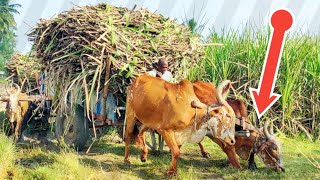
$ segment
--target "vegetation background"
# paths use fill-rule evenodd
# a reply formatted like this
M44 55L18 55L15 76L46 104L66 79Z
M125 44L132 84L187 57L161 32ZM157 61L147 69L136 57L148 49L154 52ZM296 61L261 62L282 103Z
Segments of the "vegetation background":
M14 51L15 45L15 35L14 31L16 28L16 23L14 19L13 14L19 12L15 9L21 5L17 4L9 4L9 0L0 0L0 70L4 70L4 64L6 60L10 59Z
M313 179L320 178L320 152L319 148L320 128L320 62L319 54L320 47L318 35L290 34L287 38L276 84L275 92L282 95L279 100L265 116L262 120L271 119L277 128L277 134L282 140L284 152L284 163L287 168L286 173L279 174L259 164L260 170L252 171L246 169L246 161L241 161L245 170L238 170L225 166L224 162L226 158L218 146L206 139L205 144L212 156L210 160L202 159L196 145L186 145L183 149L183 154L179 162L179 173L174 179L201 179L205 178L248 179ZM148 162L144 164L138 161L139 152L134 148L133 152L133 167L127 167L123 165L123 145L106 141L108 136L114 137L114 131L108 131L108 134L92 147L92 154L77 153L68 149L51 149L45 144L36 145L14 144L10 138L0 134L0 178L15 179L118 179L122 178L135 179L158 179L163 178L163 174L170 160L170 156L167 152L162 156L150 156ZM199 61L197 66L189 70L188 80L200 79L210 81L216 84L225 79L230 79L234 82L231 95L244 100L249 105L250 119L255 119L255 114L251 106L252 102L248 92L248 87L257 87L267 47L269 31L265 29L258 30L252 26L248 26L244 34L239 35L236 30L229 30L220 35L213 33L205 42L223 43L222 47L210 46L206 47L206 58ZM15 43L14 38L15 22L12 14L17 12L18 4L9 4L9 0L0 0L0 70L4 70L4 64L10 57L14 51ZM199 24L192 18L186 22L194 33L199 33L204 24Z

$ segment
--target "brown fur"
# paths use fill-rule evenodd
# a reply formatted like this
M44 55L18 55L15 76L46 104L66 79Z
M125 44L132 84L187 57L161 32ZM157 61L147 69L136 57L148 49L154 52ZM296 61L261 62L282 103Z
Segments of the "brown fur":
M232 108L233 109L236 116L236 117L240 117L247 118L248 116L247 109L244 103L243 102L243 101L236 99L232 100L227 100L228 103Z
M281 150L280 145L277 140L273 139L266 140L264 135L260 133L255 129L251 128L253 127L248 121L248 116L247 109L244 103L240 100L227 100L228 103L232 108L236 116L241 118L247 122L246 124L249 124L251 129L250 130L251 132L250 137L235 137L236 141L234 145L229 145L224 143L219 139L215 138L209 134L208 137L218 144L227 155L230 163L237 168L241 168L240 163L236 156L236 153L242 160L249 160L249 166L252 162L254 165L254 152L250 152L254 147L255 143L263 142L267 141L266 149L271 156L265 155L266 159L263 160L264 163L278 170L284 170L281 160ZM216 99L212 98L212 94L216 94L216 89L212 83L208 83L200 81L195 81L193 85L196 96L199 98L202 103L208 104L217 103ZM206 152L202 144L200 142L199 145L200 149L203 156L208 157L209 152ZM272 158L279 160L279 164L273 163ZM262 151L259 153L266 153L266 151ZM257 145L260 146L260 144Z
M129 156L129 148L130 140L133 134L134 127L137 122L141 123L140 131L138 135L138 141L136 141L143 150L140 160L145 161L148 151L148 150L145 144L145 131L148 129L154 129L161 135L170 149L172 154L172 159L170 167L167 173L170 176L177 172L177 159L180 154L179 144L177 144L173 132L183 130L191 125L195 118L195 108L191 105L200 103L191 103L195 101L199 101L193 89L193 85L191 82L184 80L177 84L169 83L159 78L152 77L147 75L144 75L137 78L133 84L129 86L127 94L126 115L125 144L125 162L130 163ZM211 117L215 116L219 116L220 120L218 126L221 132L222 127L230 128L234 131L234 119L235 117L231 107L226 103L217 109L216 108L207 112L207 108L202 108L198 105L197 115L197 119L203 121L207 114ZM221 119L219 109L223 108L226 110L230 116L230 120ZM226 137L221 141L231 144L233 143L233 135ZM202 105L207 106L201 103Z

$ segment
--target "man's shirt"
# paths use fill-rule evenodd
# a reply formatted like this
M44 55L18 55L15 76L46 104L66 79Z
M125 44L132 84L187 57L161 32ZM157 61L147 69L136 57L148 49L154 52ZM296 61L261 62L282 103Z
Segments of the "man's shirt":
M173 81L172 77L173 79L171 72L167 71L165 71L162 76L162 79L168 81L168 82L172 82ZM158 71L156 69L152 69L154 70L147 72L147 74L149 74L151 76L156 77L156 75Z

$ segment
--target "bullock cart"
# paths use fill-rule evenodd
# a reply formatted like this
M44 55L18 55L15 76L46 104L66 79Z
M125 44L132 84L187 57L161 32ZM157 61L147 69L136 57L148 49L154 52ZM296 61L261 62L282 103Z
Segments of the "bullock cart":
M63 140L66 144L70 145L72 144L76 149L81 150L83 149L89 136L89 128L95 128L105 126L115 126L121 129L123 125L124 120L119 118L115 119L109 119L109 114L103 114L108 112L108 108L100 115L95 112L88 112L91 114L87 114L84 109L84 104L78 103L72 107L69 101L69 106L64 111L60 110L54 111L54 107L52 103L54 101L54 97L42 92L42 93L32 95L25 93L21 93L21 87L15 83L12 83L11 87L5 87L7 94L0 97L0 101L6 102L6 116L10 123L14 123L14 129L8 128L8 135L15 133L15 138L18 142L19 137L24 129L25 125L30 123L31 124L40 123L39 121L46 123L54 123L54 130L56 137ZM107 103L110 108L115 108L113 104L108 101L99 100L96 104L100 104L105 107ZM118 112L121 114L121 110L126 108L117 107ZM44 89L40 87L37 89ZM90 117L93 115L92 120ZM40 85L44 87L44 84ZM17 128L17 130L13 130Z
M95 128L104 125L119 126L123 125L126 96L126 88L137 77L153 69L156 62L163 57L167 58L169 62L169 70L173 72L176 82L187 78L188 72L204 56L203 47L198 36L193 34L189 29L173 20L151 12L145 9L136 10L101 4L96 6L77 7L48 20L41 20L28 34L29 38L34 44L34 52L30 53L41 66L41 73L34 79L40 79L40 83L35 87L39 89L38 95L48 98L48 100L38 100L50 105L50 114L57 136L68 144L74 144L76 148L83 149L85 142L88 138L89 127ZM17 83L23 83L25 78L21 78ZM150 143L154 149L155 145Z
M123 125L127 86L132 83L135 78L153 69L156 62L161 58L166 57L169 62L169 68L173 73L176 81L186 78L189 71L203 56L203 47L198 36L193 34L189 29L173 20L151 12L145 9L130 9L103 4L93 6L77 7L48 20L41 20L28 34L29 38L34 44L34 55L43 66L41 76L40 94L50 97L51 113L55 122L56 135L69 144L74 144L76 148L82 149L88 136L88 128L107 125L114 126L119 126Z

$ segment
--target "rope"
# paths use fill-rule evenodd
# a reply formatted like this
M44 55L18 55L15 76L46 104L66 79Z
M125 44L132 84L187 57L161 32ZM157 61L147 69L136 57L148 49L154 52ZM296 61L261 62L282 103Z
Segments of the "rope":
M197 115L197 107L195 107L195 112L194 125L194 131L196 131L196 127Z

